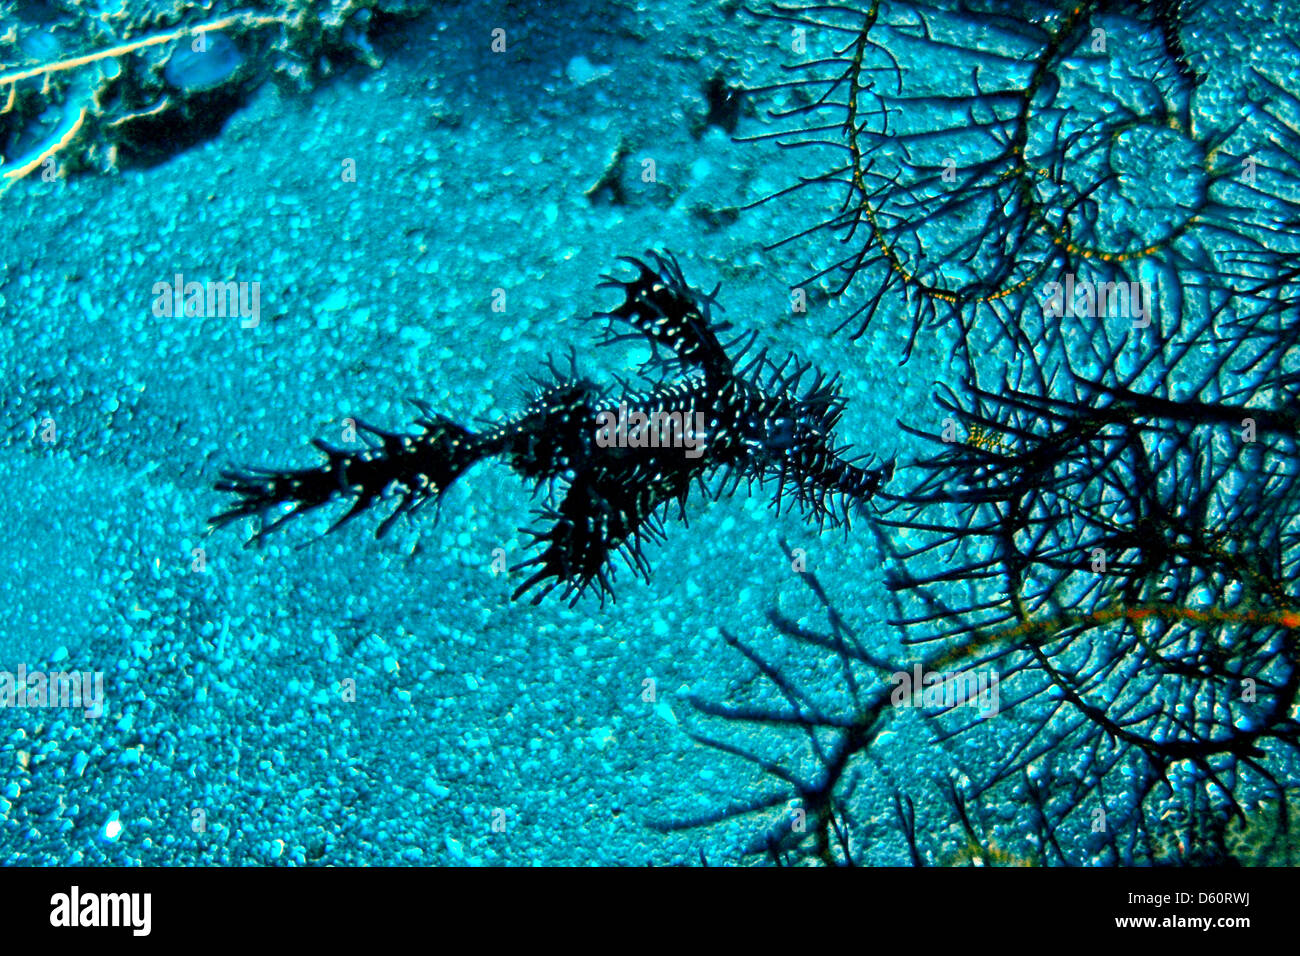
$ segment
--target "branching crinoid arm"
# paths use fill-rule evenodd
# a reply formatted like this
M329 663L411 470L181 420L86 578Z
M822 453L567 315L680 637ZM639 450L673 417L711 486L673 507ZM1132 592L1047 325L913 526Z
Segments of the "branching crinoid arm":
M833 152L825 171L776 194L825 187L844 197L836 213L775 245L835 235L843 245L809 281L833 278L833 292L860 296L845 326L860 336L878 308L901 302L915 337L936 325L955 329L967 384L962 394L940 388L941 425L903 429L935 440L942 450L909 469L917 477L884 521L901 626L932 670L998 669L1005 683L1000 714L979 722L954 707L933 717L941 743L982 731L996 738L965 799L1007 800L1035 809L1028 826L1047 862L1148 862L1171 858L1161 824L1172 804L1209 805L1202 818L1240 818L1251 800L1283 797L1279 762L1294 771L1300 616L1296 591L1298 374L1292 365L1296 307L1298 102L1285 77L1261 75L1244 110L1200 98L1207 76L1225 66L1205 6L1172 0L1156 4L1041 3L1013 19L986 3L767 4L756 14L804 29L809 59L767 89L781 130L758 135L788 149ZM719 718L824 735L799 764L744 752L790 792L826 793L813 769L837 766L824 742L844 733L778 667L758 671L796 710L705 708ZM780 824L755 844L780 860L807 858L808 847ZM811 845L812 858L835 861L842 814ZM806 629L778 630L783 637L813 646Z
M684 818L651 824L663 832L708 827L730 820L762 815L751 838L742 849L746 856L761 856L779 865L807 862L848 865L859 861L861 832L848 810L859 769L857 758L866 752L882 727L888 704L887 689L864 690L858 672L873 659L863 653L840 616L831 609L831 631L816 635L775 614L770 618L778 633L808 648L835 647L837 686L843 697L793 679L769 654L727 633L726 642L748 660L769 692L770 702L724 704L693 698L690 703L702 716L734 728L748 740L739 744L730 737L690 731L691 738L700 744L748 763L766 779L759 796ZM803 577L823 600L826 595L810 572ZM756 733L763 746L761 752L752 742ZM790 749L803 753L792 759Z
M891 778L890 762L878 754L877 743L897 713L897 676L901 668L867 647L834 606L816 575L806 570L799 575L825 618L826 630L814 629L773 609L767 615L773 630L761 644L725 634L726 642L744 656L753 669L755 690L742 701L719 702L695 697L689 702L712 725L708 731L688 731L695 742L749 764L762 779L755 796L654 825L664 831L714 828L728 821L755 818L755 827L741 852L778 865L856 865L869 862L876 843L888 842L895 859L908 859L915 865L1018 865L1042 860L1057 842L1055 814L1048 809L1043 780L1026 781L1039 799L1031 825L1031 838L1016 845L996 839L966 775L939 779L941 800L928 800L924 835L918 835L916 808L910 796L880 783ZM918 662L926 673L944 662L935 657ZM907 787L918 787L926 780L924 775L907 777Z
M999 3L874 1L861 4L765 4L752 13L800 30L807 53L784 80L752 91L774 104L769 116L779 129L751 137L794 150L830 154L823 171L758 202L779 201L795 190L826 188L842 197L835 214L775 244L839 239L838 251L822 253L823 267L802 281L832 280L832 294L854 296L844 327L859 337L879 309L906 314L912 343L922 331L941 325L954 329L965 376L975 383L988 372L978 358L993 348L1028 349L1063 340L1101 356L1125 336L1169 337L1211 314L1277 314L1258 294L1268 288L1274 249L1294 258L1298 242L1283 213L1295 204L1295 94L1277 77L1259 77L1255 103L1226 107L1202 85L1206 75L1230 70L1209 5L1172 0L1154 4L1034 3L1010 17Z
M747 763L764 779L755 796L707 811L653 824L658 830L671 831L713 827L726 821L755 818L755 829L741 852L780 865L804 864L855 865L866 861L875 815L887 812L859 795L863 781L880 771L871 749L895 712L891 699L894 685L885 678L899 669L867 647L836 608L815 573L807 570L800 573L801 583L808 588L827 624L824 630L809 627L772 609L767 613L772 629L761 644L724 634L727 643L748 661L757 679L752 697L725 703L693 697L690 701L696 712L720 731L689 731L693 741ZM908 840L915 860L916 848L901 825L896 841L903 853ZM794 554L783 540L786 555Z
M1097 188L1075 189L1067 208L1068 252L1095 283L1152 280L1151 322L1122 328L1107 314L1088 339L1052 339L1015 357L998 388L969 382L962 396L940 389L939 428L903 427L943 449L917 465L911 490L895 497L888 519L900 621L920 646L947 648L946 667L997 666L1003 674L1003 715L1016 715L1011 741L977 785L982 792L1023 786L1028 772L1067 795L1062 860L1125 862L1215 858L1214 830L1262 800L1284 808L1299 730L1294 719L1300 622L1296 589L1300 411L1295 394L1296 239L1285 231L1297 218L1298 168L1285 147L1240 152L1245 134L1273 144L1297 145L1295 94L1267 81L1246 119L1215 130L1197 113L1133 114L1107 132L1078 128L1061 142L1135 183L1116 150L1122 138L1191 131L1186 149L1205 173L1194 193L1167 205L1171 226L1153 243L1117 219ZM1202 807L1190 833L1171 838L1162 822L1180 806ZM973 733L977 723L956 713L942 719L941 740Z
M1296 417L1290 409L1245 407L1213 397L1211 380L1197 397L1172 398L1136 390L1142 371L1120 384L1074 377L1048 399L1036 379L995 392L970 387L963 401L941 395L942 408L965 435L932 436L945 449L916 466L921 476L881 523L892 531L893 579L905 628L942 669L997 666L1002 674L1002 716L1011 716L1014 743L978 782L982 793L1034 771L1073 794L1063 824L1075 833L1069 862L1150 860L1169 849L1151 842L1162 801L1186 800L1194 789L1212 788L1224 819L1261 794L1280 796L1270 766L1294 760L1299 728L1292 716L1300 683L1300 602L1296 596L1300 491ZM978 723L955 714L943 719L942 738L968 734Z
M1236 309L1223 309L1221 340L1233 351L1233 372L1243 383L1227 392L1241 402L1255 397L1277 407L1300 407L1300 378L1288 358L1300 342L1300 231L1300 91L1287 88L1281 81L1256 69L1252 73L1262 90L1260 101L1251 111L1258 133L1250 151L1242 160L1241 176L1234 183L1241 203L1269 216L1274 229L1240 245L1230 264L1243 301ZM1300 45L1291 39L1286 46L1290 58L1300 57ZM1261 389L1272 394L1258 395Z

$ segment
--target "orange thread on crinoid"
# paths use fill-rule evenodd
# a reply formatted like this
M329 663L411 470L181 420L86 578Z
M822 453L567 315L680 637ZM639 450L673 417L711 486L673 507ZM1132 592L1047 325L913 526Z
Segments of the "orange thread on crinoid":
M970 641L940 657L939 663L949 665L974 656L990 647L1042 636L1048 638L1072 627L1097 628L1123 621L1138 623L1150 620L1191 623L1197 625L1246 625L1260 627L1273 626L1300 631L1300 609L1282 608L1271 610L1257 609L1231 610L1213 606L1193 607L1161 602L1152 602L1135 605L1115 605L1087 612L1067 611L1035 617L1028 617L1008 627L974 634Z

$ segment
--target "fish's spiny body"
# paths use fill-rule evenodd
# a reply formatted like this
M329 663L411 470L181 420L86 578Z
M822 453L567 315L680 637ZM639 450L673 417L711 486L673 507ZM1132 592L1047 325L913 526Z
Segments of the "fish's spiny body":
M845 407L836 383L791 358L778 364L761 352L737 367L747 348L736 341L725 347L717 335L729 327L711 319L714 296L689 287L673 257L649 252L649 262L624 257L637 273L628 281L607 276L601 286L621 289L624 300L612 310L591 317L606 320L606 341L645 340L656 354L649 364L673 375L650 387L617 394L575 374L565 378L551 365L551 380L522 411L475 434L417 401L419 433L403 436L358 423L370 446L359 452L313 442L328 460L312 469L224 471L215 490L239 496L229 508L209 520L214 527L288 507L255 535L250 544L293 517L339 499L352 505L330 528L331 532L385 498L398 501L376 530L381 537L399 517L438 499L464 471L480 460L496 457L552 496L538 515L545 526L526 530L538 552L513 568L530 572L512 596L533 592L533 604L557 588L573 603L590 587L612 597L612 559L618 552L638 576L648 580L650 567L641 545L664 536L664 519L674 512L682 520L693 483L712 496L745 485L775 483L774 507L789 499L820 527L847 522L851 509L864 505L893 473L893 462L866 469L831 440Z

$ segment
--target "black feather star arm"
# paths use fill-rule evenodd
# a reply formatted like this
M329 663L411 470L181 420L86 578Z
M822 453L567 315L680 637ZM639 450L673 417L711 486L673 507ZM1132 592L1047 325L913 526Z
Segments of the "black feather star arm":
M873 524L885 553L902 651L894 664L868 652L818 592L832 625L826 634L775 615L765 643L727 638L762 678L736 685L744 703L691 701L711 725L733 733L693 738L755 768L760 780L742 800L664 825L671 830L758 816L767 822L745 849L778 863L871 861L883 835L917 864L954 858L926 851L912 800L895 791L892 812L881 801L896 714L884 680L910 674L960 689L981 674L1000 690L987 714L917 693L932 739L965 772L949 791L956 836L988 860L1090 865L1231 862L1242 858L1226 837L1234 829L1286 833L1300 751L1300 345L1300 103L1291 66L1300 50L1284 28L1263 40L1273 57L1242 66L1222 38L1243 27L1242 9L1182 0L1032 0L1013 9L998 0L773 1L753 12L804 58L774 83L749 90L772 101L773 129L746 138L829 158L813 174L751 206L831 194L824 217L769 248L820 241L820 269L804 280L853 297L842 329L861 337L870 321L903 313L910 344L940 326L954 344L959 388L938 387L935 416L899 426L934 451L904 468L913 480L880 495L884 514ZM978 833L980 804L1017 819L990 844ZM1276 808L1277 825L1260 822L1264 807Z
M831 296L852 296L843 326L859 337L878 314L904 313L913 345L922 332L942 325L954 331L964 376L977 381L990 349L1027 351L1068 336L1079 350L1100 357L1115 338L1116 311L1146 327L1158 308L1169 325L1184 325L1266 289L1272 256L1295 253L1294 235L1281 211L1294 208L1295 97L1280 76L1234 70L1229 43L1211 41L1221 17L1211 5L1175 0L1141 4L1119 0L1032 0L1013 10L997 0L866 0L854 2L762 4L754 13L786 34L792 27L808 48L783 80L749 90L768 103L776 129L745 137L824 157L800 182L750 204L786 201L795 191L825 190L836 206L827 217L769 246L805 243L821 266L801 283L827 282ZM1282 38L1278 63L1295 56L1294 43Z
M775 486L773 504L778 510L788 501L820 527L847 525L854 510L865 506L893 473L893 461L872 468L835 443L833 434L845 407L836 382L792 358L777 364L763 352L746 359L744 345L718 338L729 327L712 319L715 292L704 294L689 285L672 255L649 252L645 260L625 258L636 272L629 280L606 276L601 286L619 290L622 302L592 317L606 321L606 341L618 341L630 335L671 354L648 364L660 368L662 379L647 389L615 395L576 374L563 378L552 365L552 379L522 411L476 434L422 406L421 433L401 436L359 425L372 446L357 453L314 442L327 456L326 464L304 469L225 471L215 490L237 496L232 505L209 520L215 529L245 517L278 514L256 533L250 544L294 517L335 502L350 503L331 531L390 497L398 501L376 530L382 536L398 517L437 499L472 465L487 458L503 460L516 473L553 497L540 513L541 527L526 530L537 552L511 569L529 572L512 597L530 595L536 604L556 589L572 603L589 590L611 598L616 554L643 580L652 570L643 545L663 538L666 517L683 518L692 487L716 494L744 483Z
M1046 808L1041 788L1026 777L1027 803L1016 839L980 824L980 793L965 774L935 779L946 808L942 825L932 817L919 834L916 805L890 781L889 756L882 755L901 712L898 691L901 662L888 660L839 613L819 578L806 569L797 576L815 598L816 615L825 618L825 630L769 608L770 634L746 642L724 631L725 642L751 665L756 679L732 685L744 699L720 701L693 695L687 699L705 726L684 731L694 742L748 765L756 775L755 783L725 805L651 822L660 831L708 830L729 822L753 820L753 828L739 848L742 858L762 858L778 866L811 865L851 866L907 859L914 865L1023 865L1047 862L1062 816ZM788 543L781 542L787 556L794 556Z
M966 433L930 436L943 450L916 465L921 477L892 506L880 525L891 530L892 586L899 594L899 621L937 669L996 668L1002 673L1003 712L1020 716L1020 739L977 775L980 792L1033 769L1071 790L1070 812L1084 818L1082 850L1113 862L1154 862L1161 851L1137 839L1160 819L1162 802L1210 792L1219 802L1216 812L1241 817L1250 792L1282 800L1285 779L1276 775L1300 750L1300 727L1295 718L1300 682L1300 602L1297 590L1300 473L1294 412L1245 408L1208 398L1172 400L1101 382L1075 380L1072 397L1050 397L1009 384L996 392L970 387L964 397L940 395L943 412ZM975 721L949 720L944 736L966 734Z

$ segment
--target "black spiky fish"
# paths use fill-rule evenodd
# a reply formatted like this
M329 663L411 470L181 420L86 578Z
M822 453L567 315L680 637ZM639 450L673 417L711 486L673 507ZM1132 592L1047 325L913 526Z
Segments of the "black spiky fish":
M650 252L647 261L623 257L637 272L629 281L605 276L601 286L620 289L624 300L613 309L590 317L607 320L605 342L644 338L655 353L649 365L674 374L646 390L623 389L619 396L575 374L563 376L551 365L552 379L523 411L476 434L418 402L420 434L396 434L358 423L370 446L361 451L347 450L312 441L328 460L312 469L224 471L215 490L239 496L229 508L209 520L213 527L292 506L262 527L249 544L298 515L339 499L352 505L330 528L331 532L385 498L398 500L375 533L383 537L397 518L438 499L468 467L485 458L502 458L522 477L540 485L564 487L563 499L540 512L549 527L526 531L540 551L511 570L532 569L512 595L516 599L535 588L534 605L558 586L573 604L591 584L612 597L612 556L619 551L637 576L648 580L650 568L641 545L664 536L664 515L675 502L681 520L693 481L710 496L755 483L775 483L774 508L790 500L820 527L846 523L852 510L865 504L893 473L893 461L868 469L833 444L832 433L845 408L835 378L827 378L791 357L778 364L761 352L739 365L754 337L723 345L717 336L730 327L712 319L716 291L706 294L688 285L674 257Z

